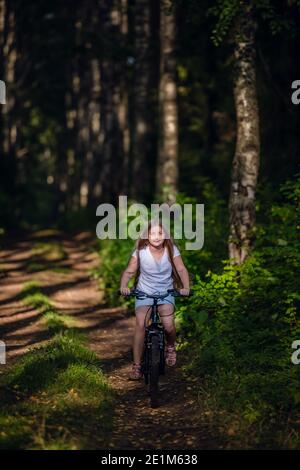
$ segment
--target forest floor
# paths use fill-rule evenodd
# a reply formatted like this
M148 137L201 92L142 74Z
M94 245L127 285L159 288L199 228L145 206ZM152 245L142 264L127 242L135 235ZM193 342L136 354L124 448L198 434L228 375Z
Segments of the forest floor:
M128 376L131 366L132 356L131 347L135 321L134 312L121 306L112 308L105 303L97 282L91 275L90 270L98 266L100 261L97 252L97 241L94 235L88 232L82 232L72 236L56 231L47 231L34 232L21 238L11 238L0 252L0 320L1 340L5 341L7 349L7 365L0 368L8 367L33 348L46 343L49 339L49 332L41 320L41 313L30 306L25 306L18 296L27 281L39 281L43 291L59 311L76 319L76 327L88 337L88 345L98 356L109 383L116 393L116 402L113 428L109 441L109 449L204 449L223 448L217 432L202 415L197 391L201 385L195 378L186 376L184 369L187 360L179 350L177 367L167 368L166 374L160 381L160 406L156 409L149 408L149 397L143 381L129 381Z

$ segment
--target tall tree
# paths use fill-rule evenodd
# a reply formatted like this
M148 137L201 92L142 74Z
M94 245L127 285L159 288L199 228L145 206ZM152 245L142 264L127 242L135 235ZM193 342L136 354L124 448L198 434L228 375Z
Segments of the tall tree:
M123 193L124 194L129 194L129 176L130 166L129 162L130 158L130 143L131 145L130 137L129 114L129 95L128 91L129 83L126 67L128 42L129 30L129 24L128 11L129 7L128 0L120 0L120 45L122 54L121 57L121 65L120 78L121 82L120 87L120 98L118 106L118 117L121 135L121 148L122 162L120 186L117 191L117 194Z
M88 202L93 199L95 181L94 176L94 167L100 151L100 146L97 140L100 129L100 111L99 107L100 93L100 68L97 47L91 43L96 43L96 37L95 33L99 27L97 6L94 1L90 2L81 1L76 4L74 23L75 23L74 52L70 67L70 85L67 94L67 106L68 126L71 130L72 144L68 151L67 167L68 194L69 208L76 209L87 206Z
M74 49L68 70L69 84L66 95L66 120L69 131L71 145L67 148L67 162L62 158L58 163L62 168L63 187L67 189L67 207L74 209L87 206L92 207L101 199L113 200L119 192L126 192L127 185L129 144L127 88L124 50L126 46L127 34L127 0L102 1L94 0L87 2L81 0L76 3L74 19Z
M4 33L5 35L5 0L0 0L0 80L4 82L4 56L3 51L5 40ZM3 152L3 147L2 149L3 139L3 111L2 104L4 103L0 103L0 156Z
M140 197L143 199L149 180L149 165L151 145L151 117L150 110L151 102L150 97L151 75L151 12L149 0L140 0L135 2L133 19L134 25L134 54L135 54L133 87L134 91L133 102L134 109L133 113L132 152L133 167L132 172L133 186L131 194L136 199Z
M259 117L256 84L255 59L255 38L256 24L253 11L253 2L245 0L240 2L241 6L236 18L234 42L234 98L237 121L237 132L235 153L232 165L230 198L229 205L230 228L229 241L229 255L233 262L242 263L248 255L253 239L253 231L255 223L255 195L259 166L260 140L259 133Z
M1 79L5 82L6 88L6 103L1 105L1 120L0 124L1 140L1 166L4 178L3 185L11 196L12 201L15 197L15 186L17 174L17 154L19 126L19 117L17 111L18 94L17 85L17 51L16 28L16 5L14 0L10 1L1 0L0 7L0 39L1 45L0 49L1 59Z
M127 31L126 26L126 20L123 15L127 15L127 7L126 2L119 0L105 1L100 2L100 23L102 34L102 49L100 69L101 84L100 107L101 105L100 126L100 133L99 137L102 150L101 168L99 170L99 180L101 195L107 200L116 201L118 194L124 189L124 175L127 171L128 159L127 153L129 148L128 142L129 134L126 128L127 112L127 99L124 87L125 59L124 49ZM124 131L126 136L124 139Z
M177 98L176 67L175 42L176 34L176 27L175 14L171 0L162 0L161 5L160 28L160 38L161 44L159 98L159 133L159 146L156 185L156 190L157 194L164 202L171 203L176 200L178 173L178 121Z

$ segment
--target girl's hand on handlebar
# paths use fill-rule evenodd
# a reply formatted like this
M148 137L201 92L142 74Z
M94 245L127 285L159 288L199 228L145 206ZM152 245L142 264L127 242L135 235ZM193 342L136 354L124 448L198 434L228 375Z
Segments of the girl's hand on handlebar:
M121 294L124 295L130 295L131 292L130 288L126 287L120 287L120 289L119 289Z
M183 288L179 290L179 293L184 296L189 296L190 291L189 287L187 290L187 288Z

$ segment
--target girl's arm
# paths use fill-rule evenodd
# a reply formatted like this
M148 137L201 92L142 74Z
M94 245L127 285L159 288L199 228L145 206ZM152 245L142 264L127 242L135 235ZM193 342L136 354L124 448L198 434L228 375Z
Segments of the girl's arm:
M183 288L179 290L182 295L189 295L189 288L190 290L189 283L189 275L187 270L180 255L179 255L174 258L173 257L173 261L180 277L183 284Z
M133 277L137 270L138 266L138 262L136 257L132 256L126 268L123 272L121 276L120 283L120 289L121 293L126 295L130 293L130 289L127 287L130 280Z

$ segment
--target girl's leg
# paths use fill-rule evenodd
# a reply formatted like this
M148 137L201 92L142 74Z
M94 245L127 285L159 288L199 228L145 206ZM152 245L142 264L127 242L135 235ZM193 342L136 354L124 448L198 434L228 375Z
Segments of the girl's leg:
M159 314L166 333L166 341L167 345L174 346L176 338L176 332L174 318L174 305L172 304L162 304L158 306L158 308Z
M135 313L136 311L136 321L134 337L133 342L133 359L136 364L141 362L142 355L143 351L145 332L145 317L148 312L147 319L148 319L150 314L151 306L149 305L144 305L136 308Z

